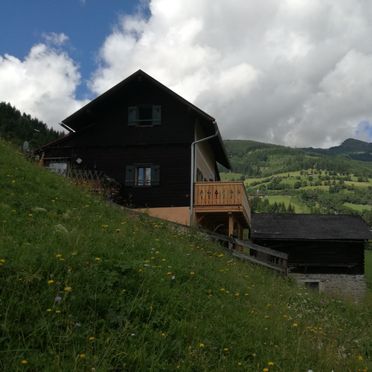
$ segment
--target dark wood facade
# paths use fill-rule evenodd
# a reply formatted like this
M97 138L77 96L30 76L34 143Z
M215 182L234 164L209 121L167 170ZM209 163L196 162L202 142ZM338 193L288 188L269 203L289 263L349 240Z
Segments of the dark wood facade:
M207 136L215 133L217 127L214 119L167 88L140 70L64 120L63 125L71 131L67 136L43 147L40 151L46 166L67 162L69 167L97 170L121 183L121 198L127 205L137 208L175 207L190 206L190 190L191 144L195 139L196 127ZM230 166L219 134L206 145L211 153L215 176L215 180L219 180L217 162L225 166ZM150 117L153 109L156 109L156 120L139 120ZM146 178L147 171L151 174L152 180L138 181L141 177ZM138 122L133 116L137 115Z
M252 239L255 244L273 249L288 254L288 271L295 273L316 274L320 273L329 274L349 274L364 275L364 251L367 240L372 238L367 225L359 216L326 215L252 214Z

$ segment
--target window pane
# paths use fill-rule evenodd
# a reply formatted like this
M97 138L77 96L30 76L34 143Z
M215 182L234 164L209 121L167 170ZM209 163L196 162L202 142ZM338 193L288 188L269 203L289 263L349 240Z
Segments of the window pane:
M137 168L137 185L139 186L143 186L144 184L144 174L145 176L144 168L140 167L141 168Z
M145 170L145 184L147 185L151 185L151 169L150 167L146 167Z
M150 105L143 105L139 107L139 118L140 124L142 121L142 124L147 125L152 124L152 106Z

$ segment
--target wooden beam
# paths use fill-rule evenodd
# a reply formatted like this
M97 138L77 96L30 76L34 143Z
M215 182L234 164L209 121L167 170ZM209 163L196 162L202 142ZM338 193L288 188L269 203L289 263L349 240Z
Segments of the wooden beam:
M228 216L228 235L229 237L233 235L234 229L234 217L232 213L229 213Z

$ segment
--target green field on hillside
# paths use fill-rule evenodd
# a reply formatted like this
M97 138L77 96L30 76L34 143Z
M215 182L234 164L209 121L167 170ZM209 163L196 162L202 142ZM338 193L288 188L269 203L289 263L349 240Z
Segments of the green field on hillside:
M317 295L300 288L288 279L261 268L238 261L217 245L207 241L202 234L175 229L164 222L141 215L135 215L76 188L66 180L24 160L12 147L0 141L0 371L264 371L354 371L372 368L372 300L370 295L358 305Z

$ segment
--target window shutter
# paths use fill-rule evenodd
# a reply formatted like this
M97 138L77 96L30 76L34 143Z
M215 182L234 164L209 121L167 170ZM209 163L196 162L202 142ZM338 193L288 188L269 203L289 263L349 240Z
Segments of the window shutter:
M128 126L134 126L137 124L138 118L138 107L136 106L129 106L128 109Z
M152 117L153 125L160 125L161 123L161 106L159 105L153 105L152 108Z
M156 186L160 184L160 167L157 165L153 165L151 169L151 185L152 185Z
M135 182L135 167L133 166L128 165L127 167L126 165L125 176L125 186L134 186Z

